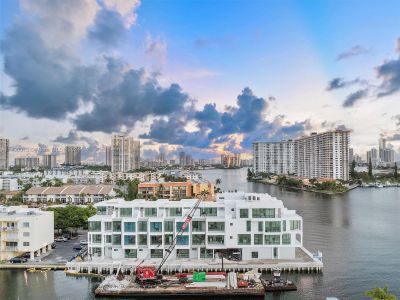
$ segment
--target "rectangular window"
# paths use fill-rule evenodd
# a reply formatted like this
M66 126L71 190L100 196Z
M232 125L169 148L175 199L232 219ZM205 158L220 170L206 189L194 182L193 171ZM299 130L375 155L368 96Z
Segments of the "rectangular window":
M259 232L263 232L263 222L261 221L259 222L258 223L258 230Z
M189 258L189 249L177 249L177 258Z
M225 222L209 222L208 225L208 231L224 231L225 229Z
M29 237L30 236L30 232L23 232L23 237Z
M135 245L136 243L136 236L134 235L124 235L124 245Z
M268 245L279 245L280 243L280 235L265 235L265 244Z
M134 222L124 222L124 232L136 232L136 223Z
M92 232L100 232L101 230L101 222L99 221L90 221L88 225L88 230Z
M212 208L208 207L210 208L200 208L200 215L203 216L217 216L217 208Z
M200 258L213 258L213 249L200 248Z
M211 235L213 236L208 236L208 244L213 245L224 245L224 236L222 235Z
M240 218L248 218L249 216L249 210L247 209L240 209Z
M137 258L137 249L125 249L125 258Z
M195 245L205 245L205 235L197 234L193 234L192 237L192 244Z
M251 221L247 220L249 221L246 221L246 230L247 232L251 232Z
M167 246L171 245L173 241L173 235L171 234L165 234L164 237L164 244Z
M147 221L138 221L138 231L141 232L147 232Z
M106 222L104 223L105 225L105 231L112 231L112 222Z
M164 221L164 231L167 232L173 232L173 227L174 221Z
M281 222L279 221L266 221L265 224L265 232L280 232L281 230Z
M151 258L162 258L163 256L163 249L151 249Z
M282 222L282 227L283 227L282 231L286 231L286 222L284 219Z
M185 235L180 235L182 236L178 236L177 239L177 245L189 245L189 236Z
M182 216L182 208L178 207L173 207L175 208L169 208L169 215L173 217L180 216Z
M241 245L251 245L251 234L238 234L238 244Z
M258 257L258 252L254 251L256 252L251 252L251 258L253 259L257 259Z
M111 235L105 235L105 243L111 244Z
M112 244L115 245L121 245L121 235L119 234L113 234L112 237Z
M107 207L103 206L98 207L96 208L97 214L98 215L106 215Z
M121 221L113 221L113 232L121 232Z
M155 235L157 236L152 235L151 237L150 235L150 243L151 245L155 245L157 246L162 244L162 236L160 235Z
M185 222L177 222L176 225L176 230L178 233L181 229L184 223ZM189 224L187 224L185 230L184 228L184 232L188 232L189 230Z
M29 246L31 244L28 242L23 242L23 246Z
M138 237L138 245L141 246L147 246L148 242L147 237L147 235L139 234Z
M263 234L254 234L254 245L263 245Z
M120 208L120 216L123 217L132 217L132 208Z
M301 230L301 221L299 220L290 220L290 229L293 230Z
M150 232L162 232L162 222L150 222Z
M23 227L26 228L30 227L30 223L28 222L23 222Z
M93 234L92 237L92 243L101 243L102 241L102 235L100 234Z
M291 234L282 234L282 244L287 245L291 244Z
M192 231L195 232L205 232L205 221L192 221Z
M157 215L157 208L145 208L145 217L156 217Z
M273 208L269 209L265 208L253 208L252 211L252 217L255 218L274 218L275 216L275 209Z

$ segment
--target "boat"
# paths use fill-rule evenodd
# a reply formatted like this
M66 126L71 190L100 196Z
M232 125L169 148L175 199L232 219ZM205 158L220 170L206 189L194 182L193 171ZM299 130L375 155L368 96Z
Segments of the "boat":
M41 268L31 267L33 268L28 268L27 271L30 272L46 272L52 269L50 268Z
M297 290L297 286L291 281L282 279L281 276L281 270L279 269L274 269L272 273L272 279L270 280L266 280L262 278L261 281L266 292L271 291L271 292L276 291L293 291Z

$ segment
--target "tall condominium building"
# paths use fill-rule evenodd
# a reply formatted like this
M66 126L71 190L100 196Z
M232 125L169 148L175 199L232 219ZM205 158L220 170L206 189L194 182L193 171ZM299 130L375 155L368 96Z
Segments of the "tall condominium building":
M136 169L140 168L140 141L136 141L131 137L123 135L113 135L111 144L112 160L111 167L113 172L125 172Z
M237 153L232 155L228 154L222 154L221 157L221 165L226 168L236 167L240 167L241 159L240 160L240 155L241 154Z
M106 154L106 166L107 166L111 167L112 165L112 150L111 146L106 146L105 150Z
M65 160L64 164L66 165L73 166L77 166L81 165L81 147L79 146L66 146L65 149Z
M21 157L19 158L15 158L15 166L17 167L29 169L38 169L39 167L39 158L37 157Z
M380 138L378 142L379 146L378 148L379 152L378 154L379 156L379 161L381 162L385 162L384 158L385 152L384 154L386 147L386 139L384 138Z
M393 149L391 149L387 148L383 150L383 161L387 163L390 163L395 161L395 153Z
M314 133L309 136L302 137L293 141L284 141L276 143L267 143L259 142L253 143L254 172L266 172L278 174L293 174L300 177L307 178L326 178L348 180L349 176L349 145L350 131L346 130L335 130L319 134Z
M181 167L186 165L186 157L185 152L180 152L179 155L179 164Z
M176 246L171 253L171 259L209 259L217 258L221 252L240 260L277 259L296 259L296 247L302 247L303 243L302 217L293 210L287 210L281 201L266 194L247 193L240 192L218 194L215 201L202 201L192 217L190 224L186 223L183 234L177 237ZM145 259L159 259L163 257L176 235L182 228L188 212L196 203L196 199L183 199L179 201L172 201L164 199L153 201L138 200L132 201L125 201L121 199L113 199L95 204L97 214L89 218L88 249L89 255L94 259L135 259L139 261Z
M4 139L0 138L0 170L7 170L9 165L9 139Z
M375 148L371 148L371 149L369 152L368 150L366 155L367 159L367 163L369 163L371 160L372 165L375 166L377 165L379 161L378 154L378 150Z
M257 142L253 143L253 167L256 173L262 172L278 174L295 174L295 164L294 159L295 149L295 142L291 140L287 141L275 142Z
M47 169L51 169L56 167L57 165L57 156L53 154L46 154L42 156L42 166Z

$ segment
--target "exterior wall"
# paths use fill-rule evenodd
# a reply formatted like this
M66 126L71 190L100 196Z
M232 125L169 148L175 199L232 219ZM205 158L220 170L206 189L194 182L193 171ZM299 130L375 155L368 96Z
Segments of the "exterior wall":
M21 188L18 183L18 179L16 178L0 178L0 190L9 191L16 191L21 189Z
M135 141L132 137L128 137L123 135L115 135L112 137L111 148L111 164L112 172L125 172L136 169L140 167L140 141Z
M73 166L77 166L81 165L81 147L79 146L66 146L65 149L65 160L64 164L67 165Z
M24 157L20 158L15 158L15 162L14 165L22 168L33 169L38 169L39 167L39 158L37 157Z
M0 170L7 170L9 166L9 140L0 138Z
M192 220L171 254L171 258L178 258L178 253L192 259L204 258L204 252L209 251L209 258L216 257L218 251L225 250L238 251L242 253L242 260L257 259L295 259L295 248L302 246L302 218L293 211L285 208L282 202L266 194L242 193L224 193L217 195L217 201L206 201L201 203ZM95 204L99 214L89 218L89 230L88 234L89 252L93 259L104 258L120 259L127 258L126 251L133 251L135 259L146 259L161 258L165 253L164 249L168 248L170 241L178 232L187 212L195 205L197 199L184 199L180 201L170 201L162 199L155 201L147 201L143 200L127 201L120 199L115 199ZM268 209L268 215L261 215L259 209ZM151 211L155 213L152 209L157 209L157 213L151 216L145 214ZM153 256L151 251L161 251L158 257ZM178 216L172 213L177 209L181 212ZM207 211L213 215L203 215ZM145 227L139 222L147 222ZM153 225L161 222L161 227ZM245 240L248 235L251 240ZM128 222L135 223L134 227ZM199 222L204 225L199 227ZM253 256L256 251L257 257Z
M295 171L294 141L283 141L281 142L259 142L253 143L253 157L254 161L253 165L256 173L260 172L273 173L278 175L293 174Z

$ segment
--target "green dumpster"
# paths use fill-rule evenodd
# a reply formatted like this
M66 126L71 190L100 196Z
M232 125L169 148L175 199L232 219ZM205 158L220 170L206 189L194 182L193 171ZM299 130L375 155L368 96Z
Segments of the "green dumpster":
M206 279L206 272L194 272L193 275L193 282L204 282Z

